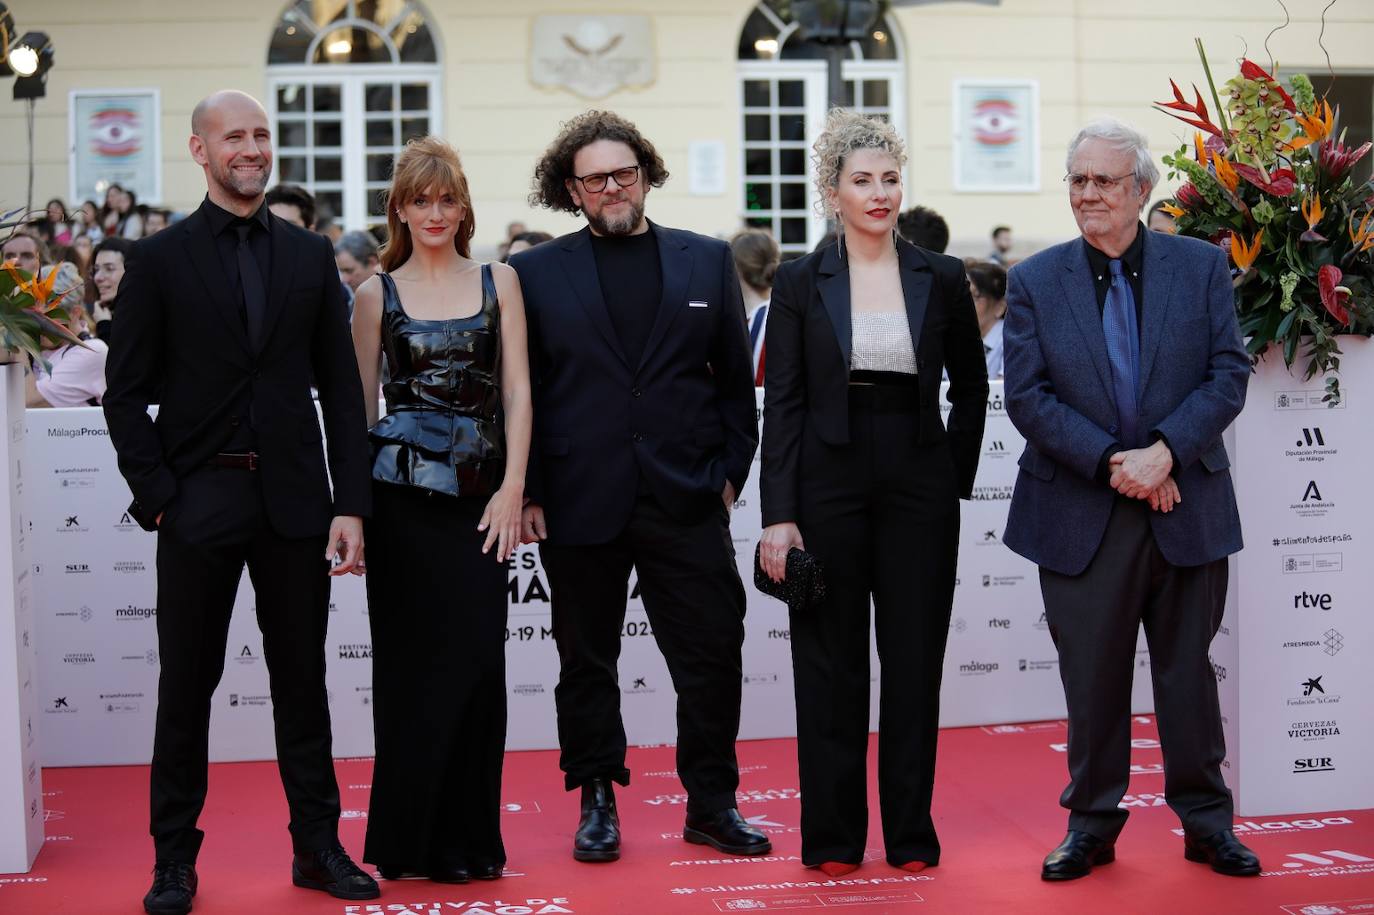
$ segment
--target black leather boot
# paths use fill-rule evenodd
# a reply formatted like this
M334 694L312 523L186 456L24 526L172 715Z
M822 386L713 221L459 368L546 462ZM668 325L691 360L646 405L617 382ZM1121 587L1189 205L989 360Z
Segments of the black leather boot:
M620 834L618 817L614 795L610 780L603 778L594 778L582 786L581 817L575 837L573 856L575 860L587 862L602 862L618 860L620 853Z

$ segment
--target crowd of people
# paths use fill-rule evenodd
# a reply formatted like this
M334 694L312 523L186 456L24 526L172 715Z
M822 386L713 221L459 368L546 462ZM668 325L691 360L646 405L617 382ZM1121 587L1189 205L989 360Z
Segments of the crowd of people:
M765 855L772 843L736 809L745 598L728 521L760 445L754 390L764 387L757 575L787 597L795 676L802 863L836 879L862 866L866 843L870 625L880 652L879 806L887 864L913 874L941 862L932 810L942 667L956 579L961 501L973 493L990 380L1002 378L1008 415L1026 438L1004 543L1037 564L1069 713L1068 834L1041 864L1044 880L1076 879L1113 860L1123 812L1135 632L1143 621L1150 644L1169 803L1183 823L1185 857L1235 877L1259 873L1258 858L1233 835L1216 690L1205 655L1222 617L1227 556L1242 545L1221 433L1242 407L1249 365L1239 339L1224 251L1140 220L1159 178L1142 135L1118 121L1092 121L1073 138L1065 161L1068 202L1081 236L1016 263L1010 227L994 227L986 259L951 258L947 222L927 207L902 208L905 142L890 123L836 108L814 146L815 188L836 230L811 253L785 262L769 233L749 229L726 242L649 221L645 201L669 176L659 152L630 121L592 110L563 124L534 171L530 204L583 218L585 226L556 240L512 222L496 263L473 259L473 198L457 152L437 136L412 141L394 164L384 246L364 232L322 238L311 197L297 187L266 188L273 155L266 111L250 95L226 90L195 107L190 148L209 190L174 245L152 217L121 191L79 223L50 206L50 234L93 241L89 289L76 261L50 266L39 231L11 237L2 253L24 270L62 270L89 340L34 366L33 403L102 403L137 523L158 535L159 698L149 803L156 862L146 912L189 913L197 889L210 701L223 667L228 619L245 566L257 593L293 842L292 882L345 899L376 899L381 888L341 847L323 664L330 576L365 573L372 631L376 757L364 858L386 879L418 876L446 884L501 877L506 860L499 815L505 724L506 561L521 543L537 544L550 585L560 676L554 696L565 788L582 793L571 853L580 862L616 861L623 841L614 787L629 783L616 663L632 568L677 695L677 771L687 792L683 839L730 855ZM1205 330L1159 348L1168 258L1180 280L1169 300L1171 322Z

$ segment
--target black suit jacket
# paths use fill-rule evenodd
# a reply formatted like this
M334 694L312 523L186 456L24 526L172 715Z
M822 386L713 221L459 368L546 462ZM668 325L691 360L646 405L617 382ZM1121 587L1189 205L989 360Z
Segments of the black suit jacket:
M230 440L251 407L266 515L276 533L293 538L325 534L333 516L370 514L369 456L362 393L333 252L327 239L271 216L272 263L262 347L256 353L250 345L238 302L233 300L205 211L208 202L176 226L135 243L113 309L117 324L107 362L107 389L103 405L118 464L135 497L129 513L147 530L156 530L155 519L179 497L179 481L202 466ZM311 389L316 384L327 431L332 494ZM196 518L214 513L212 505L186 506ZM156 422L146 411L161 396Z
M654 497L674 516L689 522L718 505L727 479L741 492L757 446L757 425L749 343L741 295L729 247L723 241L656 225L664 293L639 365L629 364L604 302L588 228L518 254L510 260L520 279L528 323L535 426L526 486L530 499L544 507L550 543L591 544L609 541L622 530L633 508L641 475Z
M766 334L764 433L760 487L764 526L798 519L801 439L806 425L824 442L841 446L849 442L848 387L851 346L851 308L848 263L834 244L780 266L774 281ZM961 261L897 240L902 289L918 367L920 410L913 436L922 444L948 441L953 455L961 498L970 498L980 453L989 387L976 314ZM947 396L952 406L947 428L941 421L938 399L943 372L947 367L951 385Z

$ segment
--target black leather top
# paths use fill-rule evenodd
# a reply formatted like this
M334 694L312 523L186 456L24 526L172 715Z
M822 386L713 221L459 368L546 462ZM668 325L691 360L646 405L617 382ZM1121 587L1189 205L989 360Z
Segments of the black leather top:
M369 432L373 455L372 479L423 488L455 496L489 495L499 488L504 475L505 445L499 382L500 361L499 304L489 264L481 266L482 305L478 313L464 318L427 320L413 319L404 311L393 279L385 273L379 274L383 288L381 340L391 379L382 387L388 413Z

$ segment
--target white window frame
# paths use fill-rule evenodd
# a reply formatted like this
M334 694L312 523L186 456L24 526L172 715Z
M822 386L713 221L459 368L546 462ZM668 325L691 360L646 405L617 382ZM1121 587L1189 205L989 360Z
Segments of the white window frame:
M746 173L747 150L778 146L777 138L768 141L744 141L744 82L750 80L802 80L804 85L807 209L807 250L813 249L828 231L827 220L820 214L815 185L811 148L823 128L828 100L827 63L823 60L793 60L776 57L768 60L737 60L737 93L740 136L739 176L737 202L741 223L762 213L772 216L779 207L763 211L748 211L746 186L766 176L751 176ZM904 43L888 18L889 35L896 47L896 60L846 59L842 65L842 78L847 81L886 81L888 85L888 117L901 136L907 138L907 73ZM780 23L779 42L784 45L796 27L795 23ZM909 187L910 156L904 172L904 186ZM777 105L769 104L769 116L777 115ZM776 21L776 15L764 6L765 13ZM767 180L776 181L780 176L770 173ZM761 113L763 109L753 108L750 113Z
M364 89L365 84L388 81L397 82L427 83L429 92L429 133L439 135L443 133L442 67L434 64L317 64L313 65L274 65L268 68L267 106L270 122L275 132L278 121L277 94L279 87L292 84L310 85L339 85L340 93L342 175L339 182L344 210L337 216L347 230L367 228L370 220L367 211L368 196L377 189L367 187L366 155L380 150L366 146L366 119ZM272 184L279 181L277 158L283 155L310 155L309 147L277 148L274 158Z

